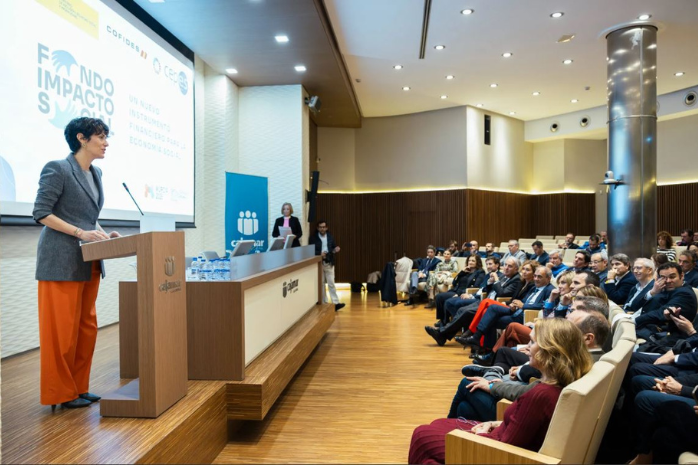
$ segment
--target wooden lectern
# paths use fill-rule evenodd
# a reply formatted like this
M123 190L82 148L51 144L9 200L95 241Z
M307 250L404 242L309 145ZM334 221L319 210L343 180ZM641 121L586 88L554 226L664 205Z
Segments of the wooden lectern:
M184 232L151 232L98 242L82 244L82 253L85 261L126 257L137 255L137 315L138 323L137 340L132 340L133 345L138 347L138 363L137 378L114 392L103 396L100 402L100 412L102 416L115 417L133 417L156 418L187 394L187 333Z

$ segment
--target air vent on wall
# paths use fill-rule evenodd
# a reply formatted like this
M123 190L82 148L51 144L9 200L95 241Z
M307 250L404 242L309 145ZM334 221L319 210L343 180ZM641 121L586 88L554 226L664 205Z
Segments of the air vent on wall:
M581 127L586 127L588 126L590 122L590 118L588 116L584 116L580 119L580 123L579 123Z
M686 95L684 99L684 104L688 106L693 106L696 102L698 95L695 91L691 91L686 94Z
M559 128L559 124L556 122L555 122L551 124L549 129L550 129L551 132L557 132Z

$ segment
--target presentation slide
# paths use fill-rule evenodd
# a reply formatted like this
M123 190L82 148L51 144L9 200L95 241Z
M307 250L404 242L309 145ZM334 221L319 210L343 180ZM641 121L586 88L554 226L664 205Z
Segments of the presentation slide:
M122 184L126 183L137 202L145 213L173 216L178 222L192 222L194 217L194 118L193 63L112 0L3 0L0 18L0 102L0 215L31 216L41 170L48 161L64 158L70 153L63 131L69 120L81 116L101 118L110 128L109 146L104 159L94 162L102 170L105 201L100 219L138 220L141 216Z

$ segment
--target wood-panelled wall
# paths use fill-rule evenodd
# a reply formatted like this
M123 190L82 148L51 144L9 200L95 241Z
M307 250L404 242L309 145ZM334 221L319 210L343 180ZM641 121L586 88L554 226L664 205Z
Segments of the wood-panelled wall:
M402 256L416 257L425 256L426 245L446 246L451 238L459 241L476 240L482 245L490 241L497 244L512 238L533 237L537 234L564 234L571 230L584 235L594 231L595 215L595 194L556 194L535 196L522 194L462 189L442 191L357 194L318 194L318 220L325 220L342 250L337 258L336 282L364 281L370 272L383 269L386 263Z
M657 223L658 231L666 230L675 236L679 235L680 231L687 228L695 230L698 230L698 183L687 183L685 184L658 186L657 191Z

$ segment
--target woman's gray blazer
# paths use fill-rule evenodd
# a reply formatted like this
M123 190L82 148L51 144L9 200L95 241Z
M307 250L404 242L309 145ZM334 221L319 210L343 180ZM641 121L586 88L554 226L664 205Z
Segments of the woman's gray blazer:
M52 161L46 164L41 173L38 190L33 212L33 218L37 222L51 214L83 230L94 230L103 204L103 188L101 180L101 170L93 165L90 168L99 192L99 199L95 201L81 168L72 154L64 160ZM78 238L44 226L39 238L37 256L36 279L43 281L90 281L93 263L83 261ZM104 273L104 266L100 262L103 277Z

